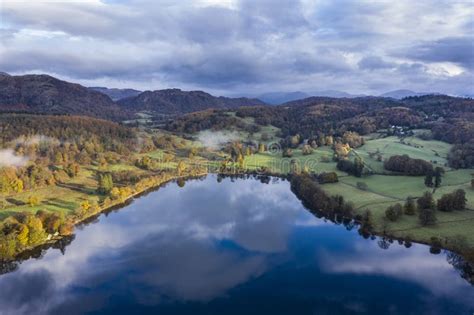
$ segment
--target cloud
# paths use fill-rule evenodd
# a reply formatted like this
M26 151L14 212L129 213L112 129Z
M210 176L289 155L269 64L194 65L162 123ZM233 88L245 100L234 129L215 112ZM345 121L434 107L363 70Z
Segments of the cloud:
M84 84L151 89L178 87L185 89L204 89L216 94L260 94L267 91L290 90L311 91L315 90L340 89L355 93L379 93L386 89L403 88L407 81L415 82L414 88L425 91L433 87L444 93L461 94L469 90L469 85L457 83L467 79L473 80L472 22L473 8L469 3L438 1L412 1L380 2L285 0L276 2L267 0L229 0L173 1L169 0L77 1L40 1L28 2L7 0L2 3L0 69L11 73L45 72Z
M474 70L474 36L466 36L462 37L449 37L436 40L423 42L410 48L406 54L409 58L421 61L430 62L449 62L457 64L467 69Z
M360 60L358 64L359 68L364 69L371 70L384 69L388 69L396 67L396 65L392 63L388 62L377 56L366 56Z
M5 166L12 166L19 167L24 165L28 162L28 158L27 157L15 155L14 151L11 149L3 149L1 150L0 151L0 167Z

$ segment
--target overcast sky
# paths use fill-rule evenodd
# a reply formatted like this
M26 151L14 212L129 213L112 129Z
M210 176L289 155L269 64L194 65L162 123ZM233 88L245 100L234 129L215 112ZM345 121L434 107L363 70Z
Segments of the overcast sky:
M128 87L151 90L173 87L185 89L201 89L220 95L253 95L273 91L316 91L334 89L354 93L375 94L401 88L424 92L438 92L461 95L474 93L474 6L472 1L413 1L271 0L113 0L40 1L0 0L0 70L13 74L34 73L46 73L89 86Z

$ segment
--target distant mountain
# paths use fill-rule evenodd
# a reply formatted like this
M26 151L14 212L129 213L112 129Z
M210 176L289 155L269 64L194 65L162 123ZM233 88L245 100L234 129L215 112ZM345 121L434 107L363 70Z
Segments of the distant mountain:
M142 91L127 88L123 89L116 88L96 87L89 87L89 89L102 93L108 96L114 101L116 101L124 98L131 97L139 95Z
M431 94L433 93L425 93L415 92L410 90L404 89L400 89L398 90L390 91L382 94L379 96L384 97L388 97L396 99L402 99L406 97L415 96L421 96Z
M275 105L277 105L291 101L292 101L309 97L310 95L306 93L298 91L294 92L273 92L265 93L261 95L258 96L258 98L268 104Z
M269 104L276 105L298 100L304 99L310 97L321 97L344 98L352 98L366 96L361 94L359 95L351 94L346 92L335 90L322 90L324 91L319 91L308 93L298 91L294 92L272 92L263 94L258 96L258 98Z
M322 90L324 91L320 91L311 93L312 96L326 97L339 98L353 98L366 96L367 95L359 94L351 94L343 91L333 90Z
M91 90L83 86L60 80L48 75L35 75L13 76L5 74L0 74L0 112L23 112L49 114L64 114L81 115L97 117L115 120L120 120L129 117L128 113L115 104L107 95Z
M245 106L265 105L265 103L258 99L248 98L242 97L238 98L216 97L202 91L183 91L179 89L164 89L166 90L146 91L134 97L130 97L122 99L117 102L122 108L136 112L141 111L151 111L156 113L173 114L188 113L213 108L219 109L230 108L235 108Z

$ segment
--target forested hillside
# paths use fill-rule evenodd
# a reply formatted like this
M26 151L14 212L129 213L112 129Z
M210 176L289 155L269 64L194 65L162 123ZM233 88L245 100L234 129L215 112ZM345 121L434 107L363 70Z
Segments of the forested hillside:
M63 81L47 75L35 75L13 76L5 74L0 74L0 112L20 112L50 114L60 114L81 115L104 118L114 120L122 120L130 117L130 113L127 111L118 107L109 97L103 94L89 89L80 85Z

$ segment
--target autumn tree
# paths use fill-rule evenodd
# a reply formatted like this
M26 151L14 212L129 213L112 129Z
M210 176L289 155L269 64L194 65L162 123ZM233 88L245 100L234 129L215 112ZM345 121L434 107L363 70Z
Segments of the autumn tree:
M78 174L80 170L80 167L78 163L72 162L70 163L68 163L64 169L68 176L72 178L76 177Z
M177 165L177 172L179 176L182 176L186 170L186 163L185 165L184 161L180 160Z
M305 144L302 149L302 154L305 155L311 155L313 152L313 150L311 146L307 144Z
M35 195L30 195L28 198L28 205L29 203L30 207L33 207L39 205L40 203L39 197Z
M244 156L240 153L239 152L237 159L237 163L239 168L242 169L244 168Z

